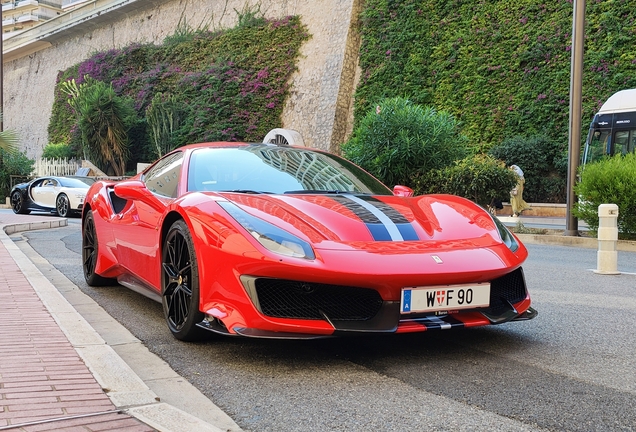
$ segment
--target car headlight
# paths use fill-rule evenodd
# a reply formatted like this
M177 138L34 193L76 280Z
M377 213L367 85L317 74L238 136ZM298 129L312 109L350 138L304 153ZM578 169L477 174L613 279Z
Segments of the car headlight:
M514 252L519 248L519 245L512 233L508 229L496 216L491 216L496 225L502 240L511 251Z
M262 245L272 252L286 256L309 259L315 259L315 254L309 243L295 236L288 232L250 214L241 209L237 206L229 202L219 202L219 205L225 210Z

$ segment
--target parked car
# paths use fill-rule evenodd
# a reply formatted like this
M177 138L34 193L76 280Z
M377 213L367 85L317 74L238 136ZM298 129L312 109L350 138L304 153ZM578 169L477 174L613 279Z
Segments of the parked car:
M10 194L11 207L16 214L28 214L32 211L47 212L64 217L81 212L86 194L89 188L96 180L88 177L60 176L38 177L30 182L22 183L14 186Z
M272 144L208 143L185 146L168 154L133 178L117 182L99 180L89 190L82 215L83 271L88 285L121 284L161 302L168 327L176 339L197 340L204 330L230 335L272 338L310 338L363 333L400 333L495 324L535 317L521 265L528 255L526 248L497 218L467 199L449 195L412 196L411 189L399 185L392 190L349 161L320 150Z

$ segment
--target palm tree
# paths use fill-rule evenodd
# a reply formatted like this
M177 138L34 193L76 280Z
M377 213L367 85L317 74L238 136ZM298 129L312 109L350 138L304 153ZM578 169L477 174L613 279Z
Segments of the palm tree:
M129 148L128 131L131 126L131 120L136 114L129 101L117 96L111 85L86 77L85 82L79 85L73 80L63 83L61 88L69 97L69 103L75 114L82 137L85 158L88 158L105 172L112 171L114 175L121 176L125 174L125 169L129 154Z
M0 133L0 149L1 149L8 153L13 153L17 151L18 147L19 139L17 133L13 130L2 130ZM3 116L0 111L0 124L3 123ZM0 154L0 164L1 162L1 152Z

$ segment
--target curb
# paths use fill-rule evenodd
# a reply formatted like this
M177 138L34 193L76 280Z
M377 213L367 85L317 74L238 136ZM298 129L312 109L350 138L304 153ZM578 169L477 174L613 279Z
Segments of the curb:
M598 249L598 239L589 237L580 237L560 235L523 234L516 234L523 243L530 244L534 244L557 245L578 247L594 249ZM636 252L636 241L619 240L616 245L617 251Z
M242 431L234 421L206 398L210 405L209 409L217 409L210 415L218 420L216 426L170 404L163 402L118 354L113 346L109 345L64 296L50 281L8 235L29 230L64 227L68 225L67 219L58 219L52 221L0 225L0 240L27 279L46 308L116 408L130 415L161 432L181 432L198 431L205 432ZM95 302L67 279L68 283L73 286L73 295L84 297L80 300L84 306L91 303L105 313ZM142 343L125 329L130 339L144 348ZM158 362L168 365L146 349L147 354L156 358L153 364ZM171 370L173 377L186 381ZM112 321L117 322L109 316Z

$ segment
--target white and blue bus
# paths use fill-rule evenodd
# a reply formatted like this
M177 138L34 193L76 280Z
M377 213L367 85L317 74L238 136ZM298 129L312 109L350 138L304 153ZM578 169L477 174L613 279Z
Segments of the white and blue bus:
M627 154L636 150L636 89L626 89L613 94L602 106L591 122L590 128L581 157L581 166L596 161L605 156L610 155Z

